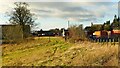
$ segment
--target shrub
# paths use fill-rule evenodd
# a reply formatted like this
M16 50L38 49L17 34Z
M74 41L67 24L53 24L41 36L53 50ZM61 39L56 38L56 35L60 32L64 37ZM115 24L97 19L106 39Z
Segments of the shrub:
M81 25L78 26L74 25L72 26L68 29L69 33L69 40L70 42L74 42L74 43L79 41L83 41L86 40L85 31L84 33L83 26Z

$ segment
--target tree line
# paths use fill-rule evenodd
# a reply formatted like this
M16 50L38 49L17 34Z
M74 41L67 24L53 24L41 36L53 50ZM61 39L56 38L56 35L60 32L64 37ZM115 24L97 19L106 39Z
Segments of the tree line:
M98 25L94 25L92 22L90 27L86 26L88 27L84 27L86 28L84 29L92 32L97 31L107 30L105 31L110 31L115 29L116 30L120 30L120 18L118 17L116 16L118 15L115 15L113 20L111 24L110 21L110 20L103 23L104 24Z

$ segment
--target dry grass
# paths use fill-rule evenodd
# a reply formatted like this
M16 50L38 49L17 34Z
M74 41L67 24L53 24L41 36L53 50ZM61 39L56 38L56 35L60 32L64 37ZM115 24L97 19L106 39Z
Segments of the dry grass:
M0 46L0 67L2 67L2 46Z
M33 66L31 65L38 66L54 66L58 65L67 66L90 66L88 65L97 66L102 66L100 65L109 66L116 66L118 65L117 61L118 62L118 46L117 42L116 45L112 45L111 43L106 44L108 43L101 44L103 43L94 43L88 42L86 41L73 44L73 43L66 42L62 39L64 38L56 37L51 37L51 42L47 42L49 41L47 37L43 38L37 38L39 37L35 38L33 40L19 44L6 44L2 45L3 51L3 57L2 55L3 61L3 66Z

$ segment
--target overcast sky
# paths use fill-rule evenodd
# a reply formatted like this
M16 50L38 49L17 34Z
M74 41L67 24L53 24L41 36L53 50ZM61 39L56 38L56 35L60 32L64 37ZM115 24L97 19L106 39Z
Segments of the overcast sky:
M90 26L90 23L93 22L95 24L103 24L105 21L110 20L111 20L111 23L115 14L118 15L118 0L96 0L98 1L94 0L85 0L78 2L80 0L65 0L67 1L61 0L50 0L52 1L46 0L38 0L40 1L34 0L34 2L30 0L26 0L31 2L26 2L30 5L29 8L31 11L31 13L34 13L36 18L37 18L36 22L34 22L38 24L36 29L38 30L42 29L45 30L57 28L66 28L68 27L67 24L68 19L70 21L70 25L77 24L83 24L84 28L86 26ZM14 5L14 0L8 1L9 0L5 0L0 2L0 24L4 24L9 23L9 18L6 13L6 12L10 12L13 11ZM24 1L24 0L20 0L21 1L25 2ZM16 0L18 1L20 1L18 0Z

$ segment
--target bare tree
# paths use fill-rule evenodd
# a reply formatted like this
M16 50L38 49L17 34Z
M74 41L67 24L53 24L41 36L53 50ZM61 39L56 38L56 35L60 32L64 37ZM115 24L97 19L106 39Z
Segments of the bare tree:
M28 8L29 6L27 3L23 2L16 2L14 3L15 5L14 11L10 14L10 20L9 18L10 23L15 24L17 24L21 26L23 32L23 36L24 38L24 34L25 30L24 32L25 28L25 25L29 25L32 26L33 25L35 21L33 19L33 15Z

